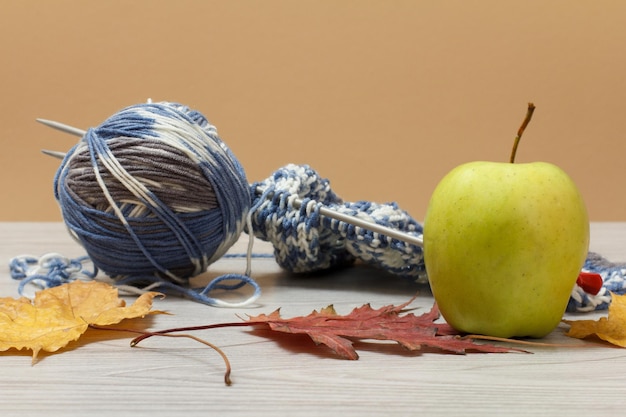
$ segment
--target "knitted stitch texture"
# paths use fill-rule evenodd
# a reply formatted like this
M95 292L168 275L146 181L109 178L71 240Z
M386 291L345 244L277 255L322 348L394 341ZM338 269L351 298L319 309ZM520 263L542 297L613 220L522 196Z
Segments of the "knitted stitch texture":
M254 236L273 244L276 260L280 266L294 273L308 273L350 264L357 260L377 266L395 275L412 278L427 283L421 247L403 242L371 231L320 215L319 210L321 206L352 216L364 219L417 236L422 235L422 226L394 203L380 204L367 201L345 202L332 191L329 182L307 165L290 164L278 170L270 177L252 185L252 190L264 190L254 197L251 213ZM294 205L296 198L303 202L298 209Z
M607 309L611 301L611 293L622 295L626 293L626 264L622 263L614 263L607 260L597 253L589 252L587 258L583 267L583 271L597 273L602 277L603 283L602 287L598 293L594 295L585 292L580 286L576 285L572 291L570 299L567 307L567 311L574 312L584 312Z

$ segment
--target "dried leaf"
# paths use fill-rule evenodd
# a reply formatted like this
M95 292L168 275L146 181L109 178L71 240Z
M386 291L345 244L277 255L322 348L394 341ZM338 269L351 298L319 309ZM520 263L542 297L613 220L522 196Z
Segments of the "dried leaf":
M251 316L246 323L250 325L266 325L273 331L296 334L306 334L317 344L325 345L342 358L356 360L358 356L351 339L365 339L394 341L409 350L418 350L425 346L452 353L463 354L469 351L497 353L509 352L515 349L475 343L470 339L460 338L450 326L444 323L434 323L440 317L436 304L430 311L419 316L406 312L405 308L412 301L398 306L390 305L374 310L369 304L354 309L347 315L338 315L332 305L318 311L314 311L307 316L282 319L279 309L268 315Z
M33 353L33 362L40 351L54 352L76 340L87 330L89 325L105 326L118 323L125 319L141 317L157 312L151 310L153 298L159 293L151 292L143 294L129 307L125 307L125 301L118 298L117 289L107 284L95 281L86 282L76 281L37 292L33 301L23 297L19 299L7 298L0 298L0 351L11 349L30 349Z
M307 316L285 319L281 317L279 309L268 315L249 316L247 321L218 323L199 326L181 327L152 332L144 332L131 341L131 346L136 346L142 341L153 336L188 337L207 345L217 351L222 357L226 366L224 378L226 385L231 385L230 375L231 368L227 357L223 351L213 344L188 334L179 334L182 332L241 326L268 327L273 333L278 332L292 334L307 334L315 343L325 345L342 358L357 360L358 356L352 343L353 339L367 339L395 341L409 350L418 350L424 347L436 348L441 351L462 354L469 352L502 353L515 351L529 353L519 349L495 346L490 344L478 344L472 340L475 336L461 337L458 332L446 323L435 323L439 318L439 312L435 303L430 311L419 316L407 312L406 308L413 300L398 306L390 305L374 310L369 304L354 309L350 314L342 316L337 313L332 305L312 313ZM510 341L502 338L497 341Z
M584 320L568 321L564 321L571 326L566 335L575 338L583 339L594 335L614 345L622 347L626 347L626 295L618 295L611 292L611 303L608 309L608 316L595 320Z

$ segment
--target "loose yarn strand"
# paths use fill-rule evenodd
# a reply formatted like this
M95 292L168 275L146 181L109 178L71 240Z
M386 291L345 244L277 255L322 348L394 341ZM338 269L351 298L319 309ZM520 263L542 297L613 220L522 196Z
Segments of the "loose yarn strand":
M254 241L255 237L253 233L248 234L248 242L246 254L246 264L245 275L249 277L252 273L252 257L253 253ZM247 216L246 220L246 224L247 230L252 230L252 212L250 211Z
M57 253L50 253L40 257L29 255L23 255L17 256L9 260L10 273L12 278L20 281L18 288L18 294L32 298L32 294L25 291L27 287L32 286L37 290L57 286L73 280L82 280L87 281L95 279L98 273L97 269L88 256L83 256L72 259L63 256ZM91 269L87 269L87 265L91 265Z

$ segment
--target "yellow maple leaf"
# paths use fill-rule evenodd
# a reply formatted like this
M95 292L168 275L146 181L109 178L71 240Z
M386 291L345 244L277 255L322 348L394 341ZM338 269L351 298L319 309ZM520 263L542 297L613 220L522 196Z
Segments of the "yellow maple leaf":
M69 343L78 339L88 328L90 324L104 326L118 323L125 319L143 317L148 314L160 313L151 310L153 298L160 293L150 292L143 294L131 305L127 307L124 300L119 298L117 289L108 284L95 281L87 282L75 281L71 283L39 291L33 301L23 297L18 299L10 298L0 298L0 351L11 349L30 349L33 353L33 362L40 351L54 352L64 347Z
M582 339L594 335L614 345L622 347L626 347L626 295L618 295L611 293L612 300L608 310L608 316L595 320L590 320L564 321L571 326L566 335L575 338Z

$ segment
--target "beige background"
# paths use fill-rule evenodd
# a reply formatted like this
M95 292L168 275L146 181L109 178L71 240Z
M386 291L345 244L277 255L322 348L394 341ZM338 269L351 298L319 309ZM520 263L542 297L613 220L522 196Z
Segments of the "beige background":
M178 101L204 112L239 158L251 182L265 178L284 163L308 163L331 180L334 190L346 200L396 201L418 219L423 219L429 197L439 179L453 167L468 160L505 160L529 100L538 106L518 154L518 162L544 160L557 164L570 173L585 195L592 220L626 220L626 194L622 179L626 147L623 118L626 95L626 1L532 1L384 1L200 1L90 1L0 0L0 191L0 221L61 220L52 192L52 179L59 162L38 153L40 148L67 150L77 139L43 127L33 120L37 117L54 119L83 128L96 125L117 110L148 99Z

